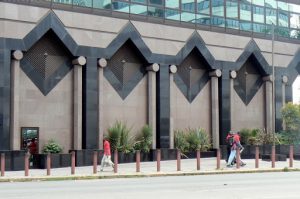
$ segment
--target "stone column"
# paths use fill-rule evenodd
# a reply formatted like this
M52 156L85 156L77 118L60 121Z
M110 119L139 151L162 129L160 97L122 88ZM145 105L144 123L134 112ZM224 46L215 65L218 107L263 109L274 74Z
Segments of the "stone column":
M231 115L230 124L231 128L232 128L233 127L232 120L233 122L235 118L234 117L234 111L233 92L235 92L234 89L234 80L237 76L237 75L236 71L232 70L231 72L230 70L230 111ZM233 130L231 129L229 129L231 130Z
M146 68L148 72L148 78L147 91L148 95L147 100L148 100L147 107L147 122L150 128L151 127L152 129L152 149L156 149L156 105L156 72L160 71L159 70L159 65L156 63L154 63Z
M105 129L103 127L103 109L104 103L103 105L104 85L104 78L103 71L104 69L107 65L107 60L103 58L102 58L98 60L98 67L99 65L98 72L98 77L99 81L98 86L99 84L98 104L98 112L99 116L98 116L99 134L99 141L98 141L100 150L101 149L103 149L103 137L105 133Z
M74 80L73 87L73 99L74 103L73 108L73 132L74 130L73 139L73 149L77 150L81 150L82 148L82 66L86 64L86 59L82 56L81 56L71 62L74 66L74 77L73 82Z
M220 144L219 139L219 105L218 86L218 78L221 77L221 70L217 69L209 73L209 74L211 78L211 126L213 149L218 149Z
M288 78L287 76L283 76L282 79L282 107L284 107L286 103L286 93L285 89L286 91L286 86L288 82ZM286 125L283 119L282 122L282 129L285 130L286 130Z
M174 90L173 85L174 87L174 75L177 71L177 66L175 65L171 65L169 69L170 73L170 134L169 132L170 138L170 149L174 149L174 123L173 110L172 110L174 106L173 104L173 100L172 98Z
M19 122L19 96L20 88L19 90L20 82L20 61L23 57L23 53L19 50L17 50L12 53L11 70L11 113L10 118L11 116L10 123L10 135L11 149L14 150L20 150L21 146L20 147L21 137L21 132Z
M272 108L273 101L272 94L272 85L273 79L271 75L263 77L263 81L265 82L265 128L267 133L272 133L273 131L273 121L272 117L273 113Z

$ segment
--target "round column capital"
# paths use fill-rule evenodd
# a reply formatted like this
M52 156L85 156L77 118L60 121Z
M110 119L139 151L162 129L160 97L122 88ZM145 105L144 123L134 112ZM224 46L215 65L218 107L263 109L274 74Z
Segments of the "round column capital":
M209 76L214 77L221 77L222 73L220 69L216 69L216 70L209 72Z
M160 68L159 64L155 63L152 64L146 68L148 72L149 71L158 72Z
M169 68L170 73L174 74L175 73L177 72L177 66L175 65L171 65Z
M72 63L74 65L78 65L82 66L86 64L86 58L82 56L79 56L79 57L73 60Z
M23 52L19 50L14 50L16 51L13 51L12 55L13 59L17 60L18 61L22 59L23 57Z
M237 72L235 70L231 70L233 71L230 71L230 76L233 80L234 79L237 77Z
M282 75L282 82L285 84L289 83L288 82L288 78L285 74L283 77Z
M98 61L98 66L102 68L106 67L107 65L107 60L104 58L100 58Z

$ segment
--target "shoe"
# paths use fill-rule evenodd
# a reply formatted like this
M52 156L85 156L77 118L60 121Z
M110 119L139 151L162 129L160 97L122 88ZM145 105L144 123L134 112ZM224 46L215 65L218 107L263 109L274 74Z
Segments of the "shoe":
M246 163L241 163L240 167L241 165L242 167L246 165Z
M103 169L100 169L100 172L103 172Z
M229 168L234 167L232 166L234 165L230 164L226 166Z

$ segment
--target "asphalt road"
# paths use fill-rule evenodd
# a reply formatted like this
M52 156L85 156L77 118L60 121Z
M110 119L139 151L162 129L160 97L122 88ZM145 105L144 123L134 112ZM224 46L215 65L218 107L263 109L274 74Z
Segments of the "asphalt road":
M26 182L0 183L0 199L32 199L36 198L43 199L98 199L173 199L190 199L194 198L213 199L300 199L300 172L283 172L281 173L264 173L242 174L209 175L195 176L164 177L142 178L120 179L87 180L71 181Z

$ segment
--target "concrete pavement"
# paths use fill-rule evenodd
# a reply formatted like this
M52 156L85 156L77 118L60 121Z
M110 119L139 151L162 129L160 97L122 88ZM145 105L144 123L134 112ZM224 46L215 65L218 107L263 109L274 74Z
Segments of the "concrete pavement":
M217 162L216 158L201 158L200 170L197 170L196 163L196 159L181 159L181 170L177 171L177 160L161 161L161 168L160 172L157 172L157 162L141 162L140 167L140 172L136 172L136 163L118 164L118 173L115 173L111 167L106 167L103 172L100 172L100 166L98 165L97 173L93 175L93 166L76 167L74 175L71 175L71 167L51 169L51 176L46 176L46 169L33 169L29 170L29 176L25 176L25 171L6 171L4 176L0 178L0 182L23 181L35 181L58 180L68 180L91 179L114 178L146 177L163 176L197 175L221 174L236 173L270 172L291 171L300 171L300 161L296 160L293 161L293 167L289 169L289 160L285 161L277 161L275 164L275 168L271 168L271 162L259 160L259 168L255 169L255 159L245 159L243 160L247 165L238 169L236 167L228 168L226 167L226 163L223 159L221 162L220 169L217 169Z

